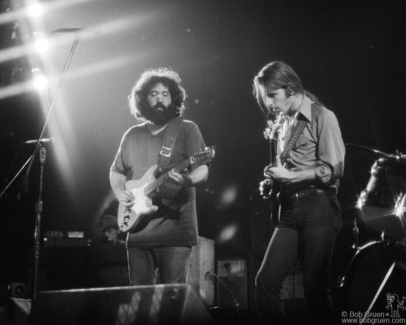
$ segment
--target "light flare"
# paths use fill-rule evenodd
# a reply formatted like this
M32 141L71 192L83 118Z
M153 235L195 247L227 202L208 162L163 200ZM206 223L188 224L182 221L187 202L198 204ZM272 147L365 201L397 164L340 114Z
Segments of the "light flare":
M406 211L405 202L406 204L406 195L403 195L403 197L401 196L399 196L399 198L397 201L395 208L395 213L398 218L402 218L404 215Z
M236 234L238 229L238 225L236 224L230 224L223 229L220 234L218 240L219 243L223 243L228 241L232 239Z
M236 185L235 184L231 184L225 189L223 191L221 195L220 204L221 207L224 208L229 206L236 202L238 195L238 189Z

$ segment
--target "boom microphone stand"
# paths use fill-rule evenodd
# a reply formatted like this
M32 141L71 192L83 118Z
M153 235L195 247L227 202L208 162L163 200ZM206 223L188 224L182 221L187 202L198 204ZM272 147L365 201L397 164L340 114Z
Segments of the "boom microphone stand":
M38 288L38 271L40 252L40 229L42 214L42 203L41 199L42 191L42 183L43 171L46 155L45 148L41 146L41 142L40 140L43 136L46 127L50 118L50 115L53 109L61 88L69 66L75 50L79 40L80 33L76 31L74 41L72 47L65 65L60 79L58 85L57 89L52 102L45 122L34 153L41 147L39 152L40 154L40 188L39 199L37 203L36 211L37 213L36 217L35 240L34 270L34 281L33 298L33 302L37 301L36 300ZM31 163L34 161L31 159Z
M34 152L28 161L24 165L16 175L20 174L24 167L29 163L23 183L25 191L28 191L28 177L36 154L39 153L40 167L39 194L38 200L36 204L36 221L34 233L35 243L34 266L34 280L32 302L36 302L38 287L38 271L40 252L40 235L43 203L42 200L43 178L43 173L46 156L46 151L42 141L44 133L57 99L69 66L78 43L81 29L57 29L50 34L55 33L75 32L75 38L70 51L68 58L66 62L60 79L53 99L45 122L35 147ZM7 189L16 178L15 176L12 181L8 184ZM0 194L3 195L5 190Z

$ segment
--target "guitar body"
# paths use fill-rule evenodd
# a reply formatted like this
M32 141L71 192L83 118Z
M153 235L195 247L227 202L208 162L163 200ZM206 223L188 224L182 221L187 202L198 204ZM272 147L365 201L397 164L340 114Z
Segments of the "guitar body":
M179 184L175 184L169 177L167 172L162 174L156 180L155 175L158 165L152 165L140 179L127 181L125 184L125 189L131 191L134 197L134 204L130 206L119 205L117 218L119 228L121 232L132 232L140 222L150 215L155 213L159 207L152 205L152 197L159 195L160 198L173 199L182 188ZM182 171L189 167L191 171L213 158L215 154L214 147L210 147L203 150L195 154L178 165L174 167L175 170Z
M125 206L120 203L118 210L118 223L120 231L125 232L131 232L140 222L144 217L150 215L154 213L158 210L158 207L152 204L152 200L149 196L145 195L145 188L151 183L155 180L154 174L157 167L157 165L153 165L146 172L141 179L137 180L131 180L126 182L125 186L126 190L131 191L134 197L134 205L130 207Z
M269 204L271 216L271 221L272 225L276 227L279 223L280 206L280 202L278 198L279 190L279 183L274 182L272 185L272 189L269 198Z

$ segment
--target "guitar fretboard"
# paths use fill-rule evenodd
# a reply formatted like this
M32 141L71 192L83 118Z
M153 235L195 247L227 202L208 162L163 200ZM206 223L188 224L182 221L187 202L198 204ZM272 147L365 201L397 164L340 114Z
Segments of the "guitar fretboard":
M208 156L210 152L204 151L206 152L197 153L191 157L185 160L175 167L175 169L177 172L181 171L190 166L196 164L200 162ZM169 176L168 173L166 173L162 175L157 179L145 187L144 191L144 195L148 196L148 195L154 191L160 186L167 180Z

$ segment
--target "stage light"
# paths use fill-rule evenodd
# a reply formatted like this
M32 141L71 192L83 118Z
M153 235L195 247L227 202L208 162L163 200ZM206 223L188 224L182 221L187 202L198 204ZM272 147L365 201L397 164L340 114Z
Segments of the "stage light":
M30 16L33 17L37 17L43 14L42 6L41 5L37 3L34 3L27 7L27 11Z
M34 44L35 48L38 53L43 53L47 51L49 47L49 43L47 39L40 33L38 32L36 32L32 35L34 35Z
M48 86L48 82L46 77L45 76L41 74L40 69L36 68L31 70L33 75L33 84L34 88L38 90L42 90L46 88Z
M47 79L43 76L37 76L34 80L34 85L37 90L41 90L46 88L48 84Z

